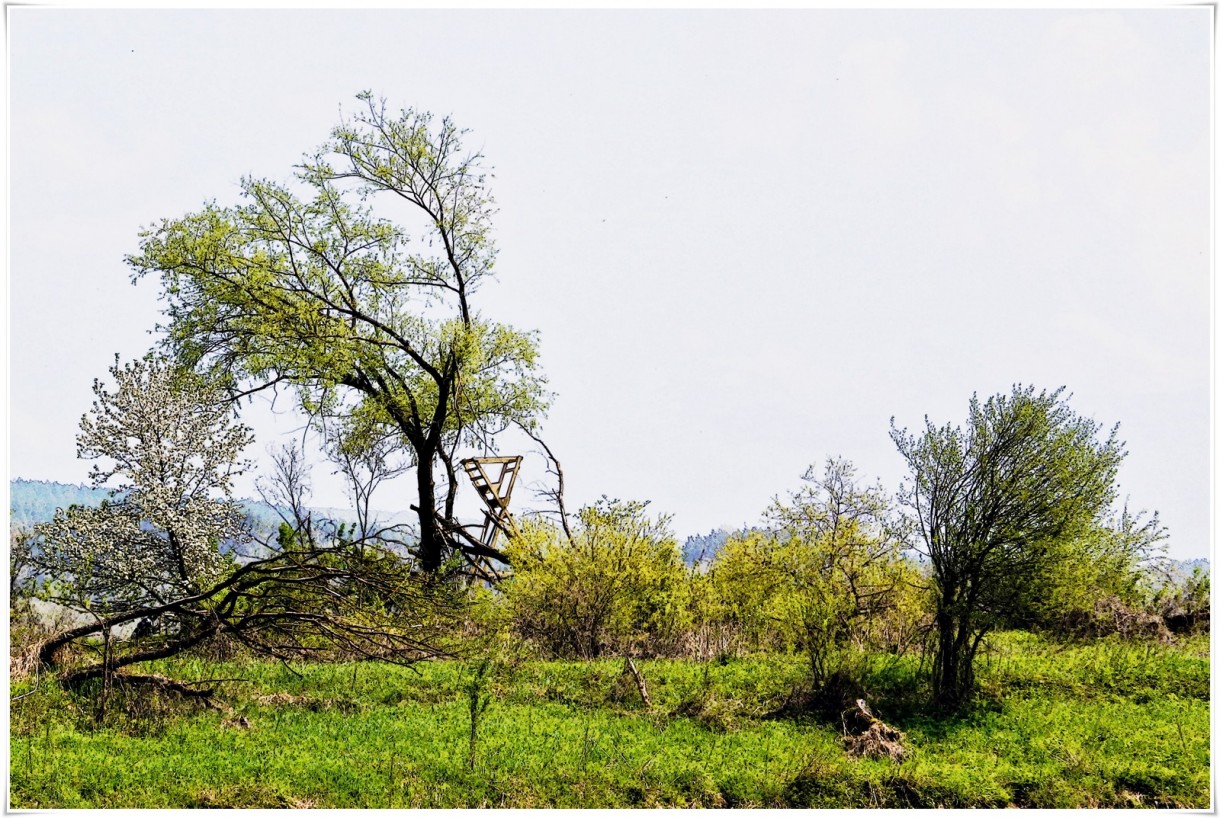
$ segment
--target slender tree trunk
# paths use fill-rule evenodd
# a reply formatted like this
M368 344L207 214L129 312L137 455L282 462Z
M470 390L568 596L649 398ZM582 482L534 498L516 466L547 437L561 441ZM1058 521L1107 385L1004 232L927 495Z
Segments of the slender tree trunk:
M454 508L458 486L457 477L452 458L453 451L447 452L443 446L438 449L438 454L445 468L447 484L444 508L444 514L447 519L452 519L454 514Z

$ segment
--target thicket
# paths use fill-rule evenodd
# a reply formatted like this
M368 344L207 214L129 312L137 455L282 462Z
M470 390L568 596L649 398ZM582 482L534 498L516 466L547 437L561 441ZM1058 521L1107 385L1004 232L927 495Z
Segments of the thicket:
M526 523L509 548L515 570L492 592L477 594L479 610L471 616L481 630L519 639L545 657L589 659L610 656L718 658L774 652L805 655L812 684L819 686L862 654L921 655L935 635L935 584L931 567L910 548L893 503L877 486L860 487L849 462L835 460L805 473L806 487L767 509L762 526L731 535L713 555L686 566L664 516L648 517L645 504L604 501L579 511L571 540L556 526L538 519ZM1189 576L1171 575L1153 545L1162 539L1160 527L1124 512L1096 520L1085 530L1056 546L1060 558L1047 560L1038 579L1038 593L1004 615L1002 629L1023 628L1066 640L1111 635L1166 640L1208 629L1211 582L1199 569Z
M666 517L650 517L645 503L604 499L578 511L570 538L557 526L535 519L507 547L515 572L501 586L502 598L490 598L487 603L506 605L514 631L554 657L592 659L607 655L672 655L682 652L681 637L688 628L689 614L687 576Z
M319 528L308 519L299 454L280 456L269 500L294 511L268 549L272 560L239 562L210 539L216 563L204 584L175 572L173 533L133 522L116 527L139 558L101 572L105 560L76 560L91 572L65 570L82 546L92 554L118 554L108 542L111 516L141 513L127 501L94 509L74 508L39 529L14 529L10 539L11 590L21 643L40 637L35 664L60 667L80 680L169 655L176 649L215 650L216 645L299 658L359 659L399 649L403 658L486 652L489 645L513 644L537 657L590 660L609 657L731 659L764 654L798 655L805 664L804 697L831 715L864 689L862 675L872 656L916 657L927 671L937 633L935 569L912 548L912 531L898 504L879 484L865 484L849 462L837 458L805 471L801 488L773 501L756 527L730 535L714 553L688 565L664 514L653 514L646 503L605 499L577 511L566 528L537 516L525 517L505 549L514 570L493 587L455 568L446 578L422 585L412 573L409 553L391 546L397 531L363 532ZM1109 635L1165 641L1206 630L1210 613L1210 582L1207 574L1165 575L1157 552L1165 537L1157 522L1123 511L1100 515L1048 550L1037 579L1039 593L1003 613L1002 628L1026 628L1065 640ZM38 632L28 600L32 595L77 607L85 623ZM55 579L34 580L31 567ZM271 584L236 582L244 576ZM76 653L57 654L71 644Z

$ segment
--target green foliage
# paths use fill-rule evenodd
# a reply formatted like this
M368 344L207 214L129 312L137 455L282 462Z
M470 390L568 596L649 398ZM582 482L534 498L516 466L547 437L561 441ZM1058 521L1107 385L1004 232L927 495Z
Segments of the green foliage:
M1010 395L995 395L984 402L972 397L966 429L950 425L938 427L927 419L923 433L917 436L893 427L891 436L909 466L911 483L899 494L932 567L939 644L933 663L933 686L940 705L960 706L973 692L973 658L985 634L1035 608L1057 566L1072 555L1071 543L1085 543L1114 498L1116 470L1125 453L1113 430L1103 438L1097 422L1074 414L1059 390L1050 393L1016 385Z
M450 546L436 517L451 517L451 499L439 504L432 472L439 462L450 485L454 483L453 458L457 446L483 444L512 424L530 428L546 410L545 380L538 371L535 335L489 320L471 307L480 285L492 275L496 251L490 235L494 209L480 155L463 151L463 133L447 118L436 125L429 114L408 109L394 115L366 92L361 111L332 130L331 138L298 168L294 185L249 178L240 183L245 205L222 207L213 203L181 218L164 220L142 233L140 252L128 258L135 277L159 276L166 305L168 343L183 363L212 370L254 388L279 381L296 386L302 407L317 419L336 418L349 427L349 442L360 439L391 440L406 450L419 473L420 559L425 571L438 571ZM417 235L376 215L371 203L387 199L409 205L408 215L422 224Z
M1202 809L1210 804L1207 640L1199 636L1175 646L1125 644L1118 640L1068 646L1027 634L999 633L978 667L985 700L960 716L935 715L920 707L894 713L887 694L899 693L919 664L914 656L879 665L873 675L877 707L907 735L905 761L850 759L843 750L840 725L775 717L774 713L807 672L803 660L773 656L713 663L666 660L640 661L655 701L652 713L614 697L622 661L529 662L510 678L488 672L479 695L493 702L479 722L477 763L469 763L471 667L465 662L433 662L410 669L375 663L335 665L246 662L215 664L184 656L153 668L179 678L227 678L224 711L180 710L139 727L116 722L101 728L71 714L82 703L47 682L33 696L34 679L14 683L10 745L12 801L15 808L334 807L345 808L727 806L866 808L1015 806L1059 808L1150 806ZM715 707L713 719L683 708L683 703L703 700Z
M1156 592L1153 576L1163 568L1165 532L1156 513L1147 519L1143 514L1132 514L1125 506L1121 513L1104 516L1092 521L1078 535L1061 538L1049 545L1045 568L1041 575L1029 578L1034 588L1025 607L1014 607L1005 623L1008 627L1035 627L1070 632L1074 624L1094 621L1098 601L1117 602L1130 609L1148 609Z
M752 531L730 537L720 549L707 575L707 592L703 607L706 616L729 624L738 634L746 649L753 651L766 649L793 650L798 648L799 636L792 628L775 628L774 621L779 619L786 602L784 591L791 589L795 584L783 568L786 549L768 532Z
M521 535L511 540L509 549L514 571L502 588L519 631L556 656L592 659L607 653L635 655L665 651L679 636L684 625L686 583L676 541L668 529L668 518L648 516L645 503L604 499L578 512L570 541L556 527L539 521L527 522Z
M920 574L901 554L902 539L890 516L890 502L879 486L862 486L856 480L854 467L842 459L831 459L820 473L811 467L805 474L806 487L782 502L777 500L768 511L769 528L735 534L720 548L709 569L702 615L733 626L746 649L801 650L809 656L813 685L821 686L838 665L840 656L848 647L904 650L915 639L921 619Z

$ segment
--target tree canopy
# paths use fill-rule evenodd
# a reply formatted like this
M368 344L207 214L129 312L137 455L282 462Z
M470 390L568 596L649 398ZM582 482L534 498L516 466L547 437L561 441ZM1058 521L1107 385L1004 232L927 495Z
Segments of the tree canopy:
M165 603L168 599L197 593L226 569L220 543L245 539L244 514L231 497L232 480L244 467L238 455L253 440L249 429L240 423L218 388L154 355L110 369L118 388L111 392L100 380L93 383L96 399L90 412L81 419L78 447L79 456L96 461L90 473L95 487L110 487L113 497L99 507L71 506L34 530L42 544L36 559L38 570L56 579L50 595L63 604L104 612Z
M164 220L143 233L139 253L128 257L136 279L152 273L160 277L166 304L168 345L183 363L228 375L238 396L283 383L295 387L302 407L320 424L341 417L347 441L384 440L388 431L409 453L416 469L419 524L418 560L426 571L436 571L453 550L479 553L479 545L461 536L452 518L457 485L453 459L461 445L494 446L495 435L516 424L531 429L548 405L534 335L485 318L474 306L480 285L493 274L496 252L490 229L494 207L481 155L463 150L463 133L448 117L435 124L430 114L407 109L393 115L368 92L360 94L361 110L334 128L329 139L297 168L293 185L248 177L241 182L243 205L221 206L214 203L181 218ZM405 204L405 218L413 219L419 234L374 213L372 202Z

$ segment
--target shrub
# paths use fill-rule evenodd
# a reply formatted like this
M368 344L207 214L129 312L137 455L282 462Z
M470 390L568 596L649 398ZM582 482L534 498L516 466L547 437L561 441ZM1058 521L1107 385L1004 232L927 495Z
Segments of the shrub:
M1053 559L1049 560L1037 593L1030 596L1025 606L1011 612L1007 625L1018 628L1039 628L1064 635L1102 635L1115 632L1124 633L1134 628L1140 632L1156 631L1157 627L1146 615L1155 613L1156 575L1163 564L1166 535L1157 515L1132 514L1125 506L1121 513L1109 514L1085 527L1082 533L1052 544Z
M1153 606L1162 617L1167 628L1176 633L1195 633L1208 631L1210 622L1210 574L1196 567L1189 577L1171 576L1168 582L1157 591L1153 599Z
M918 637L924 608L919 570L901 555L901 538L891 519L889 500L880 487L857 484L854 468L847 461L831 459L820 474L811 467L803 477L809 484L784 502L777 501L768 512L769 530L744 532L729 539L717 554L709 573L711 596L719 618L737 628L745 648L799 650L808 654L813 685L821 685L837 669L846 650L853 648L877 648L900 653Z
M591 659L608 654L656 655L675 651L687 619L685 574L676 541L668 529L668 517L651 518L646 512L646 503L604 499L580 510L570 539L554 526L538 521L528 521L508 547L515 573L502 585L517 631L558 657Z

